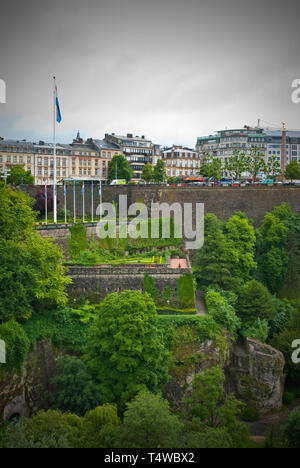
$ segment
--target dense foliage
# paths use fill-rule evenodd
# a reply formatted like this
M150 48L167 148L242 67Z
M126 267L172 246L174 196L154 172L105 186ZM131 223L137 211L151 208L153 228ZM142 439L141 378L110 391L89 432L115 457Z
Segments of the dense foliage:
M139 291L124 291L119 295L115 293L109 294L101 304L96 318L89 334L85 356L88 367L98 382L103 402L115 402L122 407L126 402L134 397L138 391L147 388L152 391L158 391L167 380L168 372L168 353L163 344L161 333L158 327L158 320L154 302L149 295L144 295Z

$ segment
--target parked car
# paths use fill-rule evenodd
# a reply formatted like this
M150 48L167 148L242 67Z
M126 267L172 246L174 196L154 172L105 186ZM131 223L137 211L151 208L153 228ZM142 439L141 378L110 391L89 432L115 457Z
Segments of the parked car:
M246 186L249 186L250 184L251 183L247 180L241 180L240 182L240 186L244 186L242 187Z
M223 178L219 181L219 185L221 186L225 185L226 187L226 185L231 186L233 182L233 180L229 178Z

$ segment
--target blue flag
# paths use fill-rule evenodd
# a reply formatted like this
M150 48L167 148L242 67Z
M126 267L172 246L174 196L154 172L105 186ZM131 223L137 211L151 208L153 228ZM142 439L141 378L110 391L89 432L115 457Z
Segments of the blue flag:
M61 114L59 104L57 92L57 88L55 85L55 94L56 110L56 120L59 124L61 122L62 118L61 119Z
M101 195L101 183L99 186L99 198Z
M64 185L63 190L63 194L65 198L66 196L66 186Z
M84 194L84 184L83 182L82 189L82 197Z

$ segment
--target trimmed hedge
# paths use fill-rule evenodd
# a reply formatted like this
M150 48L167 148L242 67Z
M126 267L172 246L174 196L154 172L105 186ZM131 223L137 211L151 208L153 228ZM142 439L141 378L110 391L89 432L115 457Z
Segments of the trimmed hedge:
M195 308L181 309L168 306L156 306L157 311L159 315L195 315L197 314L197 310Z

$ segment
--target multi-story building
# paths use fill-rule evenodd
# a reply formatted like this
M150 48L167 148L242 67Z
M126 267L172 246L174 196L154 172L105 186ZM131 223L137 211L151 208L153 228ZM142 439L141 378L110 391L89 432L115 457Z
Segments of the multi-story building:
M266 146L267 136L264 129L257 127L253 128L246 125L243 129L219 130L216 135L211 135L197 138L196 148L200 154L200 155L202 161L208 153L214 157L219 157L224 165L234 153L235 150L239 150L248 155L250 154L251 147L256 146L261 153L265 156L266 152Z
M266 157L269 161L274 155L280 163L284 162L285 166L292 161L296 161L300 162L300 131L286 131L286 137L285 157L287 161L282 161L282 154L284 149L283 144L283 132L279 130L275 131L265 130L267 147L266 148Z
M117 154L123 154L119 146L113 143L108 143L104 140L100 140L89 138L85 143L78 132L76 139L70 144L56 144L56 175L58 183L65 179L79 179L92 180L107 179L108 175L108 164L112 157ZM14 165L19 165L23 166L25 170L29 170L34 177L34 183L37 185L53 185L54 167L54 152L53 145L42 141L38 143L28 142L25 140L8 140L2 139L0 142L0 172L3 172Z
M161 157L165 164L166 173L168 177L189 176L195 176L199 174L200 166L200 156L198 151L185 147L175 145L170 148L165 148L161 150Z
M24 170L29 171L34 174L34 144L25 140L10 140L0 139L0 172L4 172L14 165L18 165L23 166Z
M133 171L134 175L133 179L137 180L141 179L141 175L144 165L150 162L152 165L152 162L154 147L153 143L145 138L145 136L134 136L128 133L126 136L119 135L111 134L105 134L104 141L110 144L113 143L119 146L123 154L128 161Z
M98 165L99 171L99 175L104 179L108 179L108 165L112 158L117 155L123 155L121 147L117 144L113 142L109 142L103 139L102 140L98 139L88 139L87 142L91 144L99 152L100 160Z

